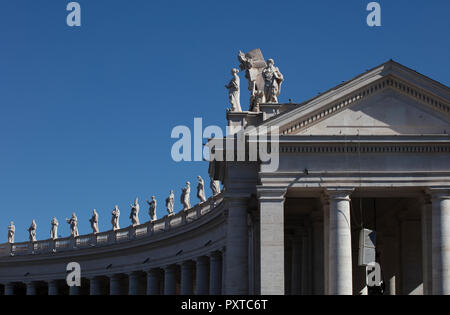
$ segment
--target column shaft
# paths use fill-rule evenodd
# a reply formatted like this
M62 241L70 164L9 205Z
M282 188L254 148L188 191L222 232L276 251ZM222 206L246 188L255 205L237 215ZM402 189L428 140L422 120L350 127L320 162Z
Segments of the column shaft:
M160 280L161 270L157 269L151 269L147 274L147 295L160 295Z
M34 282L30 282L26 284L26 295L32 296L37 295L37 290L36 283Z
M323 223L322 219L315 218L313 222L313 243L314 241L313 250L313 295L324 295L324 249L323 251L324 244L323 235L324 237L323 227Z
M433 193L432 196L432 275L433 295L450 295L450 191L444 191L446 192Z
M199 295L208 295L209 293L209 276L210 270L209 261L208 257L202 256L197 259L196 268L196 294Z
M181 295L193 295L193 279L194 281L193 274L193 267L194 265L192 261L187 261L182 264L181 269Z
M303 232L302 239L302 244L301 265L301 294L304 295L309 295L308 278L310 274L308 269L309 265L308 263L309 257L309 243L308 236L306 230Z
M101 280L99 277L95 277L90 279L90 295L95 296L101 295Z
M8 283L6 284L5 285L5 294L6 296L10 296L14 295L15 291L15 284L13 283Z
M133 272L129 274L129 295L145 295L146 291L145 284L146 279L144 276L143 272L137 271L138 272Z
M176 267L174 266L169 266L165 268L164 273L164 294L167 295L175 295L176 293Z
M424 197L421 201L422 203L422 214L421 218L422 230L422 256L423 278L423 291L424 295L430 295L432 292L432 229L432 212L431 201Z
M329 285L328 289L330 295L353 295L352 260L351 233L350 204L350 191L331 190L333 191L328 191L330 195L329 228Z
M128 286L126 282L127 282L125 276L120 274L118 274L110 276L110 295L126 295L128 291Z
M324 291L325 295L329 295L329 231L330 225L329 227L330 210L329 199L326 195L322 197L323 217L324 222L323 223L323 255L324 261L323 266L324 270L323 275L324 273Z
M57 280L52 280L48 282L48 295L51 296L55 296L59 295L59 281Z
M294 234L292 238L292 253L291 274L289 275L291 278L291 295L301 295L301 271L302 267L301 263L302 241L301 236Z
M222 256L220 252L216 252L210 255L210 295L220 295L222 292Z
M225 284L226 290L226 294L231 295L247 295L249 286L248 263L248 228L247 221L248 217L247 208L247 198L232 198L227 200L228 211L227 228L227 235L226 246L227 250L226 257L227 260L225 265L226 269L226 280Z
M261 295L284 295L285 291L284 237L284 196L287 190L281 189L262 189L258 191L259 196L260 214L260 248L261 280Z
M71 287L69 287L69 295L74 296L80 295L81 293L81 287L73 286Z

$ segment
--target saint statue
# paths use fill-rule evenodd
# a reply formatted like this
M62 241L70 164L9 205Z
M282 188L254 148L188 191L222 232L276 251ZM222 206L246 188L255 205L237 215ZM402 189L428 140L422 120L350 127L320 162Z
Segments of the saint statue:
M169 197L166 200L166 209L169 216L172 216L174 213L174 191L172 190L171 189Z
M220 181L216 181L212 179L211 178L210 187L212 191L214 197L215 196L216 196L221 193Z
M78 221L77 217L75 213L73 213L71 218L70 219L66 219L66 221L70 226L71 233L71 237L73 237L75 238L79 236L78 227Z
M89 221L90 221L93 234L98 234L99 232L98 224L99 216L95 208L93 211L93 214Z
M112 213L112 219L111 224L112 222L112 227L113 231L119 230L120 229L119 222L120 215L120 211L117 205L116 205L113 210Z
M52 240L56 240L58 237L58 229L59 223L55 216L52 220L51 223L51 238Z
M132 206L131 204L131 209L130 218L132 222L132 227L140 225L139 216L140 207L138 202L138 198L137 197Z
M186 211L190 209L191 208L190 201L190 182L187 182L185 188L182 188L181 201L181 202L183 206L183 211Z
M197 196L199 199L201 203L207 202L206 201L205 191L204 186L204 181L201 176L198 176Z
M15 227L14 222L11 222L8 228L8 243L10 244L14 244L15 238Z
M150 220L152 221L156 221L157 219L156 211L157 205L156 197L154 196L152 196L152 200L150 201L147 200L146 202L148 203L149 207L149 212Z
M241 106L240 103L240 79L238 75L239 71L238 69L232 69L231 73L232 73L233 77L229 84L225 86L228 89L229 93L229 100L232 108L231 109L232 112L242 112Z
M32 242L36 242L36 232L37 226L35 220L33 220L31 225L28 230L29 234L29 241Z
M265 99L267 103L273 103L278 104L278 97L281 91L281 85L284 80L284 78L278 68L274 66L274 60L270 58L267 62L267 65L262 72L263 77L265 82L264 89Z

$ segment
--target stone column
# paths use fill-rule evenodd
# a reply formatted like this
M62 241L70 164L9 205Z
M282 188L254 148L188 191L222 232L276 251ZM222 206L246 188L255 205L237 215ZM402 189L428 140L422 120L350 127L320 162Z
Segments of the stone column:
M247 220L248 216L247 212L248 200L247 198L234 197L226 197L226 203L228 210L227 227L226 250L227 250L225 268L226 266L226 279L225 286L227 295L247 295L249 287L248 260L248 229Z
M351 226L350 209L350 195L353 190L347 189L338 189L326 189L330 199L329 220L329 226L328 230L329 236L329 284L328 289L330 295L353 295L352 260Z
M294 232L290 231L285 234L285 252L286 250L285 257L285 286L286 290L285 291L285 295L292 295L292 245L293 233Z
M422 273L422 249L421 232L420 211L414 211L413 207L417 205L417 200L414 204L410 203L408 205L408 209L399 214L401 237L401 293L404 295L422 295L423 291L422 282L423 284Z
M323 259L324 257L323 265L324 271L323 269L324 281L324 294L329 296L329 226L330 210L329 197L325 194L321 196L321 203L323 211Z
M194 265L193 261L186 261L182 263L181 268L181 295L193 295L193 279L194 281L193 275L193 271Z
M37 295L37 283L35 282L29 282L27 283L26 284L26 295L32 296Z
M81 287L73 286L71 287L69 287L69 295L74 296L81 295Z
M141 271L134 271L136 272L131 272L129 275L129 290L128 294L131 295L145 295L146 291L145 284L146 279L144 273Z
M10 296L14 295L15 291L15 284L13 283L6 283L5 286L5 294L6 296Z
M110 281L110 295L114 296L115 295L126 295L126 292L128 292L128 287L126 283L124 275L120 274L116 274L109 277Z
M175 295L176 293L176 279L177 267L174 265L169 265L171 266L167 266L164 270L164 294L167 295Z
M272 188L259 188L258 193L260 212L260 241L261 285L261 295L284 295L285 291L284 249L284 206L286 189Z
M291 274L286 276L291 276L291 295L301 295L301 279L302 263L301 265L302 259L302 240L301 236L298 232L294 232L292 236L292 249Z
M147 276L147 295L160 295L160 282L161 270L159 269L152 269L148 271Z
M312 250L313 258L313 295L324 295L324 243L323 220L323 214L318 211L314 211L312 216L313 238L313 246Z
M196 266L196 294L199 295L208 295L209 293L209 276L210 270L209 261L208 257L202 256L197 259Z
M311 292L309 292L308 278L310 275L309 268L308 270L309 262L309 240L307 232L307 231L306 227L303 232L301 237L302 241L301 265L301 294L303 295L307 295Z
M101 278L99 277L94 277L89 279L90 281L90 295L95 296L101 295L102 294L101 289Z
M59 280L50 280L52 281L48 281L48 295L51 296L55 296L59 295Z
M433 288L432 291L433 295L450 295L450 189L434 190L430 190L432 198L432 281Z
M386 282L385 287L386 292L385 295L397 295L397 289L396 284L399 273L398 271L399 249L397 235L387 235L383 235L383 246L381 260L381 264L383 268L383 274Z
M422 196L419 200L421 204L421 214L422 236L422 256L423 278L423 291L424 295L432 295L432 229L432 211L431 200L426 196Z
M222 256L220 252L215 252L210 255L210 295L221 295L222 291Z

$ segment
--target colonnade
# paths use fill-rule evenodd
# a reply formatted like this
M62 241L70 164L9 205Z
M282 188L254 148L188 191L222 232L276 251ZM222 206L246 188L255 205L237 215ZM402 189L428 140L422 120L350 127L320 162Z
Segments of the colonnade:
M81 287L68 287L65 280L31 281L24 283L6 283L2 291L6 295L16 295L22 292L27 295L36 295L40 294L57 295L69 294L70 295L80 295L84 294L95 295L174 295L180 294L183 295L218 295L222 294L223 273L223 251L216 251L207 255L198 257L194 260L187 260L176 264L172 264L159 268L153 268L146 270L139 270L126 273L120 273L108 275L102 275L83 278L83 282Z

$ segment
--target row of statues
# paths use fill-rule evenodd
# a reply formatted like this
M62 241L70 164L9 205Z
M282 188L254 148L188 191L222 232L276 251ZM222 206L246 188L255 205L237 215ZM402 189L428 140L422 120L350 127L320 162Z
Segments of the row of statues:
M246 71L245 77L248 79L249 84L248 88L251 94L250 101L250 111L257 112L261 111L259 105L265 103L274 104L278 104L278 97L281 92L281 86L284 80L284 77L277 66L276 68L273 58L265 61L260 49L255 49L246 54L240 51L238 55L238 59L240 63L240 69ZM229 100L232 112L242 112L240 101L240 85L239 70L235 68L231 72L233 77L228 85L224 86L229 90Z
M139 215L140 207L138 198L137 197L131 207L131 212L129 217L133 227L140 225ZM180 200L183 206L183 211L187 211L191 208L190 201L190 183L186 182L186 187L182 188L181 200ZM75 213L73 213L71 218L65 220L70 225L71 237L79 237L78 224L78 219ZM201 176L198 176L197 196L201 203L207 202L205 192L204 181ZM151 201L146 201L149 206L149 214L151 222L156 221L157 219L156 211L157 207L157 201L155 196L152 196ZM169 216L174 216L175 197L174 192L172 189L169 196L166 200L166 210ZM120 229L119 221L120 215L120 210L116 204L112 212L112 221L111 219L112 229L115 231ZM93 234L99 234L99 215L94 208L92 216L89 220ZM51 231L50 233L52 241L58 239L58 230L59 222L54 216L51 222ZM31 225L28 229L29 237L30 242L37 242L36 235L37 225L34 219ZM211 180L210 187L214 197L221 193L220 183L219 181ZM11 222L8 228L8 243L13 244L16 230L14 222Z

